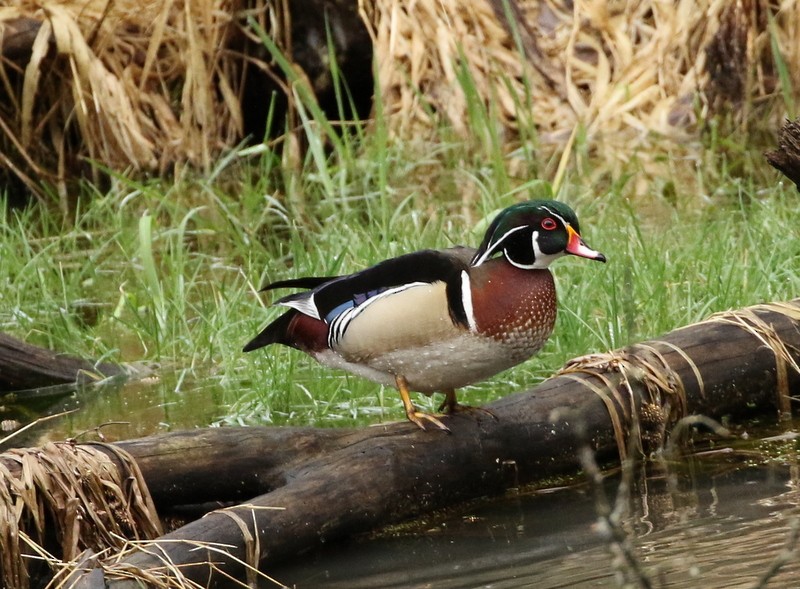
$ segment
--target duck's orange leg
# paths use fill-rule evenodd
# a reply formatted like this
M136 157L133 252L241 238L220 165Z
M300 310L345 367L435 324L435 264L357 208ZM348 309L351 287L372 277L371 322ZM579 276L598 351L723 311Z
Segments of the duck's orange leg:
M435 416L417 409L413 404L410 398L407 380L399 374L395 379L405 410L408 419L413 423L423 430L426 430L424 422L430 422L438 428L449 433L450 429Z
M454 389L444 390L445 398L439 407L440 412L444 411L446 413L451 415L460 412L468 412L473 413L477 412L484 413L497 420L496 414L485 408L465 405L458 403Z

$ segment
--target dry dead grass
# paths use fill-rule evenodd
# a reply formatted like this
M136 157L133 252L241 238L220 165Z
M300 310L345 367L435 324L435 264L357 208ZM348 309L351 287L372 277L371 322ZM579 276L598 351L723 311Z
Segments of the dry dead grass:
M242 57L233 50L238 29L230 27L235 15L243 13L235 0L193 0L181 3L170 0L73 0L49 2L14 0L0 8L0 35L7 44L12 43L21 23L39 22L28 59L3 59L0 71L0 96L7 97L0 105L5 122L0 128L0 158L7 164L58 182L73 172L86 157L115 170L153 171L163 173L175 164L187 163L207 169L224 148L234 145L242 137L241 82ZM249 13L264 24L268 10L266 6Z
M683 140L696 136L698 116L705 117L710 110L733 106L742 124L747 125L750 106L778 99L778 83L770 45L768 6L775 11L775 36L795 87L800 87L800 46L796 41L800 24L800 2L785 0L778 7L759 0L656 1L554 0L522 0L515 11L525 19L506 27L498 17L517 5L499 0L408 2L396 0L360 0L362 12L372 31L386 112L394 118L392 127L401 134L418 133L432 124L425 110L436 112L465 135L471 132L466 123L468 97L458 79L458 68L467 69L487 109L492 108L497 126L509 141L517 137L522 126L535 124L541 144L563 146L577 127L585 130L586 140L614 157L623 157L632 145L646 146L652 136ZM778 109L776 123L786 112ZM530 89L530 102L525 102L526 89Z
M0 456L0 568L1 586L11 589L25 589L31 585L31 570L39 560L49 572L60 572L64 561L74 561L85 549L100 552L108 548L120 549L131 539L148 539L160 536L162 532L151 498L137 465L128 454L109 445L103 445L105 452L91 444L48 443L40 448L10 450ZM121 467L113 462L106 451L115 455ZM58 557L52 556L57 547Z
M535 128L539 149L555 153L570 145L578 128L586 135L587 143L611 162L624 161L634 146L647 149L655 138L684 141L696 136L699 121L711 111L732 110L744 128L752 118L752 109L773 106L774 127L785 114L772 53L768 13L774 15L774 34L794 87L800 87L800 1L720 0L537 1L471 0L358 0L360 13L373 38L382 102L394 135L402 137L432 137L442 118L464 137L486 131L469 124L469 108L476 99L487 109L500 137L510 146ZM41 23L31 36L30 54L22 60L3 57L0 66L0 162L34 189L37 175L60 184L90 159L114 169L163 173L175 165L188 164L207 169L220 153L242 139L243 64L255 61L240 51L243 36L257 37L240 25L252 15L275 39L288 38L285 3L252 2L246 6L235 0L64 0L56 1L12 0L0 9L0 43L4 48L21 23Z

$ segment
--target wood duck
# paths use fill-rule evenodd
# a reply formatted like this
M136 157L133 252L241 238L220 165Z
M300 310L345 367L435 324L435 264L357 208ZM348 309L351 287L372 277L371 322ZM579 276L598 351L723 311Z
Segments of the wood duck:
M446 393L439 411L453 412L474 409L457 403L455 389L487 378L524 361L538 352L553 331L557 311L555 283L548 267L555 259L567 254L604 262L606 256L588 247L580 236L578 220L571 207L554 200L535 200L509 206L495 217L478 249L457 247L441 250L423 250L393 258L351 275L331 277L309 277L279 281L265 286L263 291L286 287L307 289L274 301L290 310L274 320L243 348L247 352L276 342L301 350L326 366L342 369L399 390L408 419L424 430L426 422L446 431L450 431L438 416L419 411L410 400L409 391Z

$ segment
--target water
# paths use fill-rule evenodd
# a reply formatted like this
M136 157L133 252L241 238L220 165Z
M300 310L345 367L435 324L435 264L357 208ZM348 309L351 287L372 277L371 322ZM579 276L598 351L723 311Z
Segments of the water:
M26 410L17 405L5 404L2 418L21 425L30 423L33 427L16 435L0 447L38 446L49 440L55 441L75 437L80 441L102 438L111 441L144 437L148 435L211 425L227 412L225 389L211 379L196 381L181 373L165 373L129 381L113 380L98 386L83 386L78 388L48 387L52 392L62 394L44 406ZM56 416L36 424L34 417Z
M295 563L270 569L269 574L290 587L323 589L522 588L552 589L561 588L619 587L625 570L598 531L594 494L581 485L544 492L516 494L491 503L454 514L417 531L352 542L312 554ZM632 540L635 555L654 587L687 588L753 588L786 543L792 523L798 516L798 467L783 465L751 466L714 464L668 477L652 475L638 484L631 504L633 509L623 526ZM773 580L769 587L800 587L800 564L796 557ZM613 500L619 479L614 477L606 487Z

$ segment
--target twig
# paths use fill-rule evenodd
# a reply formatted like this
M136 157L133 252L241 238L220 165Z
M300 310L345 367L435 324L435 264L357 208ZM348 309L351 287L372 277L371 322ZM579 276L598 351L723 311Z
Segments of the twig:
M13 432L0 440L0 447L4 446L9 441L19 434L43 422L70 414L78 410L76 409L70 410L39 418Z

